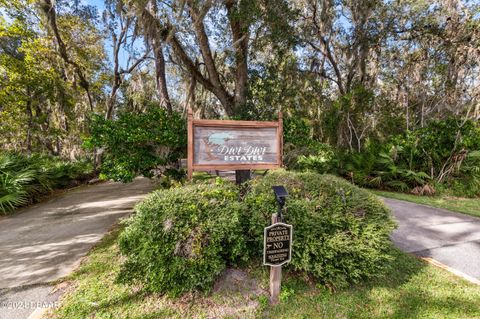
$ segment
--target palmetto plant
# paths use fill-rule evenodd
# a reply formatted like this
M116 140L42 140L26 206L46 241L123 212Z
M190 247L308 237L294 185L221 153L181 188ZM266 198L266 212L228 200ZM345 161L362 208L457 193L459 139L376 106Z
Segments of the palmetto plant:
M73 180L88 173L90 169L89 166L82 162L72 163L66 162L54 157L36 154L29 156L13 153L0 153L0 214L4 214L12 210L17 207L23 206L35 200L39 195L47 193L54 188L65 187Z
M344 165L344 169L347 173L352 181L356 184L364 186L370 186L372 178L371 172L375 169L375 161L376 155L371 152L365 152L363 153L353 153L349 155L345 164ZM374 180L373 183L377 183Z
M350 178L357 184L367 187L380 188L388 188L401 191L408 191L415 187L424 185L430 181L430 176L424 172L417 172L408 168L405 163L397 163L398 153L403 150L400 148L395 148L395 154L390 155L388 151L372 152L367 152L351 154L348 161L345 165L345 169L349 174Z
M379 169L374 172L374 175L381 179L385 185L397 190L406 191L416 186L420 186L426 183L430 180L430 176L424 172L416 172L412 170L396 164L394 160L389 154L385 153L380 153L378 157L377 162Z
M0 173L0 212L3 213L12 210L16 207L24 205L28 203L29 199L28 192L26 187L33 179L34 171L28 171L21 172L17 174L5 173Z
M34 179L35 171L27 169L21 169L21 164L19 161L19 157L12 154L2 154L0 157L0 212L4 213L11 210L15 207L27 204L29 199L28 194L28 185L31 184Z

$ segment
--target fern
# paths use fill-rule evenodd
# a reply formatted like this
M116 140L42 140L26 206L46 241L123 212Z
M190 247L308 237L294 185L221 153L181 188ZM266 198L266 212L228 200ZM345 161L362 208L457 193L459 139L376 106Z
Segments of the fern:
M384 183L388 186L393 189L403 192L407 192L410 188L407 183L404 182L400 180L393 180L395 181L391 181Z

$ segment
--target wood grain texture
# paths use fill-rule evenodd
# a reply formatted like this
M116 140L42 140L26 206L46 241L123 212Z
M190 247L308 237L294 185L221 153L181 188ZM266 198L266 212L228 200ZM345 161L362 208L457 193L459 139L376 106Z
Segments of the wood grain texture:
M253 128L260 127L278 127L278 122L268 121L248 121L226 120L204 120L194 119L193 122L194 126L202 126L225 127L255 127Z
M201 164L205 165L220 164L278 164L278 137L277 128L267 127L250 128L228 127L210 127L194 126L193 131L193 164L197 165Z
M189 108L187 118L188 116L187 131L187 162L188 176L187 174L188 179L191 179L193 174L193 121L193 113L191 109L190 110Z
M256 169L260 170L267 169L275 169L280 167L276 164L221 164L205 165L199 164L201 165L197 165L193 165L194 170L198 171L221 170L233 170L252 169Z
M188 155L187 159L188 175L189 180L194 171L221 170L270 169L280 168L282 164L282 116L279 114L279 121L271 122L222 120L203 120L193 119L193 113L189 109L188 114Z
M275 305L279 303L279 297L281 289L282 271L282 266L270 266L270 301L271 305ZM271 219L271 224L276 224L274 223L279 222L277 213L273 213Z
M282 168L283 158L283 116L282 112L279 112L278 127L278 132L277 130L278 138L278 149L279 149L278 153L277 162L280 168L281 166Z

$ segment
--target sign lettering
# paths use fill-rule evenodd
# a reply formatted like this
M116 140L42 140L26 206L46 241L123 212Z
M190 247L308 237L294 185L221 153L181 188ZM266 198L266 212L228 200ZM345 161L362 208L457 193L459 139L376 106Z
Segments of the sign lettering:
M276 223L270 226L269 226L264 229L264 265L273 266L280 266L287 263L291 260L292 239L292 234L293 226L283 223Z
M271 169L279 168L282 164L282 147L283 125L281 114L278 121L271 122L249 121L215 120L201 120L193 119L193 115L189 110L188 119L188 157L187 162L189 178L194 171L226 170Z

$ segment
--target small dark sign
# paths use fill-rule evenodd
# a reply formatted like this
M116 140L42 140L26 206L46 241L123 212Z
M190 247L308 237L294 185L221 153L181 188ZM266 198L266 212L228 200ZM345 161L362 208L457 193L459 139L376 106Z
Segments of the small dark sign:
M292 240L292 226L284 223L276 223L270 226L269 226L264 229L264 265L271 266L280 266L286 263L290 262L291 258Z

